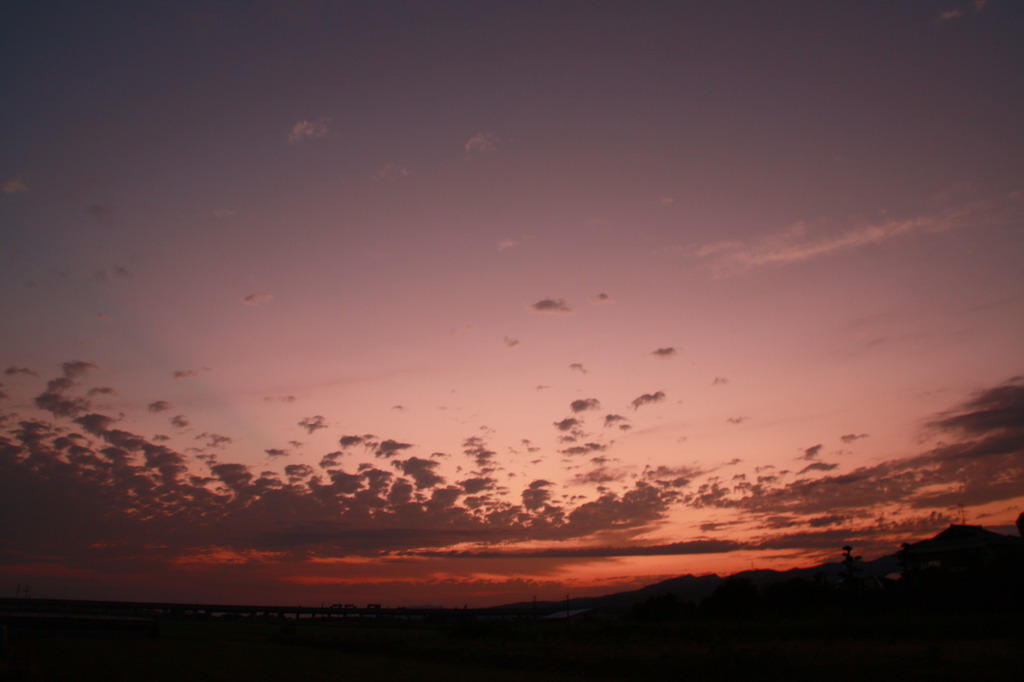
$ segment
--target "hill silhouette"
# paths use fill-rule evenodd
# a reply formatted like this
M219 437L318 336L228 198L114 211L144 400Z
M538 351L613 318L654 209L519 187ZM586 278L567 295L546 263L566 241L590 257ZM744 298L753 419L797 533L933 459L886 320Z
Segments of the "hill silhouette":
M844 565L839 561L781 571L762 569L749 570L726 576L712 574L700 576L688 575L673 578L638 589L594 597L583 597L557 601L522 602L502 605L494 608L521 610L533 606L539 610L566 609L570 611L589 610L613 613L622 612L652 597L672 595L682 602L698 603L711 595L720 586L729 579L744 579L758 586L795 579L814 580L824 580L831 583L838 582L841 578ZM897 555L893 554L869 561L858 562L859 576L863 578L880 578L899 571L900 566Z

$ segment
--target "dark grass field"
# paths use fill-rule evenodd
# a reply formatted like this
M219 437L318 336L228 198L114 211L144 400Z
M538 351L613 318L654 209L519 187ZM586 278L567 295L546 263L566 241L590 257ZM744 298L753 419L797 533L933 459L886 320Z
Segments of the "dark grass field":
M491 681L514 680L636 679L717 680L785 679L872 682L876 680L1024 680L1024 618L1013 616L919 616L876 619L843 617L718 619L684 619L660 623L613 620L492 622L469 621L434 625L393 622L264 621L219 619L162 621L158 637L41 635L7 641L0 680L157 680L209 679L284 680L403 679L432 680L479 679Z

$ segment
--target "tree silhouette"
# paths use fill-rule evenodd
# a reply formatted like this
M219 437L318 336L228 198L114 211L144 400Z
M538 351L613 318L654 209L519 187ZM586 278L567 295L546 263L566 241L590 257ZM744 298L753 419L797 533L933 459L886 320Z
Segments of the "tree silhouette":
M842 548L843 552L841 578L841 582L844 586L851 587L855 587L860 586L861 582L857 574L863 570L857 563L862 560L862 556L854 556L852 546L847 545Z

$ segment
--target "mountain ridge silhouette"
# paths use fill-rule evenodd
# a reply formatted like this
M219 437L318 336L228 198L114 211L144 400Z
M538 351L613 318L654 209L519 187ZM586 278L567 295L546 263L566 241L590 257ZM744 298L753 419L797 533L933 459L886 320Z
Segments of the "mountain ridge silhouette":
M535 607L539 610L548 610L560 607L569 611L586 610L602 610L615 611L627 609L651 597L669 594L675 595L680 601L696 603L711 595L718 586L730 579L747 579L757 586L799 578L808 580L821 579L837 583L844 568L842 563L837 561L806 567L801 567L780 571L769 569L754 569L723 576L712 574L697 576L688 574L669 579L637 589L593 597L580 597L557 601L520 602L492 607L496 609L522 609ZM858 561L858 575L863 578L880 577L899 571L899 561L896 554L892 554L868 561Z

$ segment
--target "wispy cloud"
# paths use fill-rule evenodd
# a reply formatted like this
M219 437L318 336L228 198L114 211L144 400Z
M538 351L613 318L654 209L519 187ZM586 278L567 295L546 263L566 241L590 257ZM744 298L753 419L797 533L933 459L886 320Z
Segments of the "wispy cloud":
M983 11L988 3L988 0L972 0L967 7L949 9L940 11L938 15L938 20L943 22L964 17L972 13L977 13Z
M195 377L204 372L212 371L211 367L203 366L198 368L174 371L172 376L176 379L191 378Z
M328 125L330 118L322 118L315 121L303 120L296 123L289 132L288 138L290 143L298 143L313 139L324 137L329 131Z
M467 156L474 154L486 153L495 151L502 140L494 132L478 132L468 139L464 146Z
M406 166L390 163L381 167L371 176L371 180L387 182L393 182L409 176L410 172Z
M17 176L3 183L2 190L4 194L13 194L30 191L29 189L20 176Z
M837 230L828 224L815 224L805 221L797 222L780 232L757 239L744 241L739 240L710 243L699 248L695 254L710 261L717 275L722 275L763 266L781 266L799 263L869 246L876 245L917 234L939 233L962 227L989 207L983 203L951 211L901 220L890 218Z
M256 293L246 296L242 301L245 306L257 307L269 304L273 300L274 296L269 293Z

